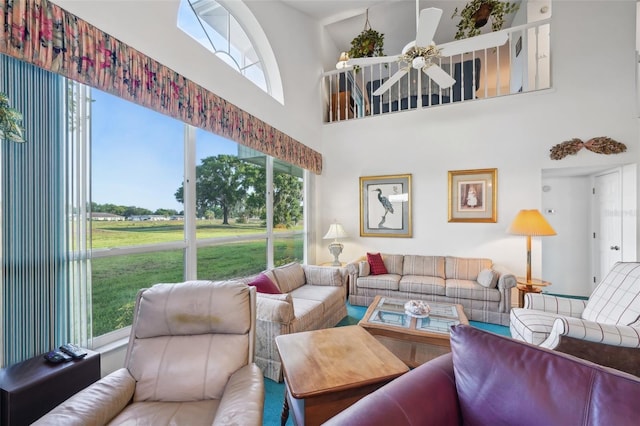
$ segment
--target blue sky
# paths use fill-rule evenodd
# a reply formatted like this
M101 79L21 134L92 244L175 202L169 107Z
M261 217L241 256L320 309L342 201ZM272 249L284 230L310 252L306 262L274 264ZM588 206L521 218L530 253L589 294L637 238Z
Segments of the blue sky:
M183 210L183 206L175 200L174 193L181 185L183 178L183 142L184 124L177 120L94 89L92 93L92 146L92 201L101 204L109 203L120 205L143 207L154 211L160 208ZM237 143L202 130L197 131L196 164L200 164L200 159L219 154L237 155ZM211 49L208 38L187 2L181 1L178 20L178 25L196 40ZM224 38L211 29L209 35L217 44L224 45Z
M183 206L175 200L174 193L181 185L183 178L183 144L184 124L177 120L94 89L92 93L92 192L92 201L101 204L110 203L118 205L143 207L152 210L163 208L183 210ZM205 131L199 130L197 134L196 164L200 164L200 159L213 155L224 154L237 155L237 143Z

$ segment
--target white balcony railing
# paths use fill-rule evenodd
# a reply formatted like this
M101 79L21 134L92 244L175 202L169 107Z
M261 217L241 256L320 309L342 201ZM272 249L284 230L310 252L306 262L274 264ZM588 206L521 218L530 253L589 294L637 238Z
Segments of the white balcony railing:
M508 40L504 45L437 59L439 65L457 81L451 88L442 89L425 74L413 68L386 92L379 97L371 94L404 64L397 62L337 70L324 73L323 80L326 96L324 100L326 107L325 122L331 122L363 118L367 116L431 107L457 102L464 102L551 88L550 63L550 19L502 30L508 34Z

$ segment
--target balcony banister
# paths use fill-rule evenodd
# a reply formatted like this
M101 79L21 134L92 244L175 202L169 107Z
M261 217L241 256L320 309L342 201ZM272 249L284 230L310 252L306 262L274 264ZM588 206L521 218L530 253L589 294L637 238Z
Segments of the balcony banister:
M436 106L457 102L465 102L550 88L550 18L505 29L498 31L508 34L507 42L499 46L437 58L438 64L457 81L451 88L442 89L425 74L413 68L388 90L379 96L372 95L374 91L388 78L400 69L400 63L396 62L330 70L323 73L323 85L326 96L326 122L331 122L363 118L369 116Z

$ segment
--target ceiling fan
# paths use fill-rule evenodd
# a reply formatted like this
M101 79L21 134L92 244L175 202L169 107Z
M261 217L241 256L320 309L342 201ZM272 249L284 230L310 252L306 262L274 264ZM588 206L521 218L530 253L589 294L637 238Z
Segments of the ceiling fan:
M412 68L421 70L442 88L449 88L457 81L445 71L436 63L438 58L456 55L501 45L507 41L509 35L503 31L493 32L436 46L433 38L442 15L442 10L435 8L427 8L420 11L417 23L416 40L409 43L402 49L402 53L397 55L348 59L347 65L355 65L364 66L382 63L398 62L404 64L399 70L390 77L378 88L372 94L378 96L388 90Z

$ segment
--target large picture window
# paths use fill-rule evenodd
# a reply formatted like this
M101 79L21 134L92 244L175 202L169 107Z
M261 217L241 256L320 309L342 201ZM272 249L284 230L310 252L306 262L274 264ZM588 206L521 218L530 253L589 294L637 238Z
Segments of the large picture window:
M91 194L93 335L97 337L93 345L103 344L122 335L114 332L131 324L135 296L139 289L161 282L178 282L188 279L222 280L257 273L271 265L304 261L303 173L301 169L201 129L188 133L182 122L93 89L91 119L92 169ZM183 185L187 175L194 175L196 184L193 196ZM194 265L195 274L190 276L188 265Z

